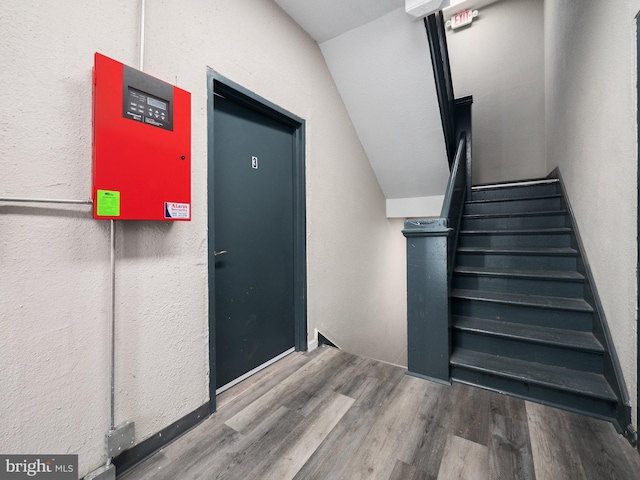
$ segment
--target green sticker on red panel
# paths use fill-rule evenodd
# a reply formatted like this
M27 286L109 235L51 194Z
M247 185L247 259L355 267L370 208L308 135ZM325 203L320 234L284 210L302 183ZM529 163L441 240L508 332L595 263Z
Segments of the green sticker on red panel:
M97 216L114 217L120 216L120 191L101 190L97 190Z

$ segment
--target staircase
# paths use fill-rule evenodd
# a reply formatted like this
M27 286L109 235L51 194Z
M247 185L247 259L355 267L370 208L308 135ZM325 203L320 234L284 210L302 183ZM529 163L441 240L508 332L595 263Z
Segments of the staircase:
M452 281L451 302L452 353L450 359L451 379L609 420L616 417L619 401L614 390L605 377L607 369L607 351L593 333L599 331L593 306L585 298L585 277L578 272L580 257L559 182L555 179L533 181L473 188L471 199L465 203Z

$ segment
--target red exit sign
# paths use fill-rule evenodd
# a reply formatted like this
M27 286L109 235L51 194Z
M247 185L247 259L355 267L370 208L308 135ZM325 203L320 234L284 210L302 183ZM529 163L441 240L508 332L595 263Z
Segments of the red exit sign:
M450 23L451 28L456 29L468 25L472 23L474 17L477 16L478 12L476 9L476 11L466 10L455 15L451 18Z

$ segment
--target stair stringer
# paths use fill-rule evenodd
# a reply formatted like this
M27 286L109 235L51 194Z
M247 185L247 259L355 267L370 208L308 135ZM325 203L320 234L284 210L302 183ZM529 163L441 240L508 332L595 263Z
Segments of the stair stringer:
M558 166L550 173L548 178L558 178L564 205L567 212L567 218L572 230L571 239L571 247L577 250L577 271L585 277L584 299L594 309L593 328L593 333L605 348L604 357L604 376L618 398L618 403L616 415L612 422L617 431L626 436L633 444L636 440L631 417L631 406L628 392L618 357L601 301L597 291L595 281L586 254L572 207L559 168Z

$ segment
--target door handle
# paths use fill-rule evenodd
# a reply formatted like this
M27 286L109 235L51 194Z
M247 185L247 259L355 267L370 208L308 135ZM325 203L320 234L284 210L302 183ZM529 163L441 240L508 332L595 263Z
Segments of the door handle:
M225 250L217 251L214 250L214 257L216 257L225 254L229 253L229 252Z

